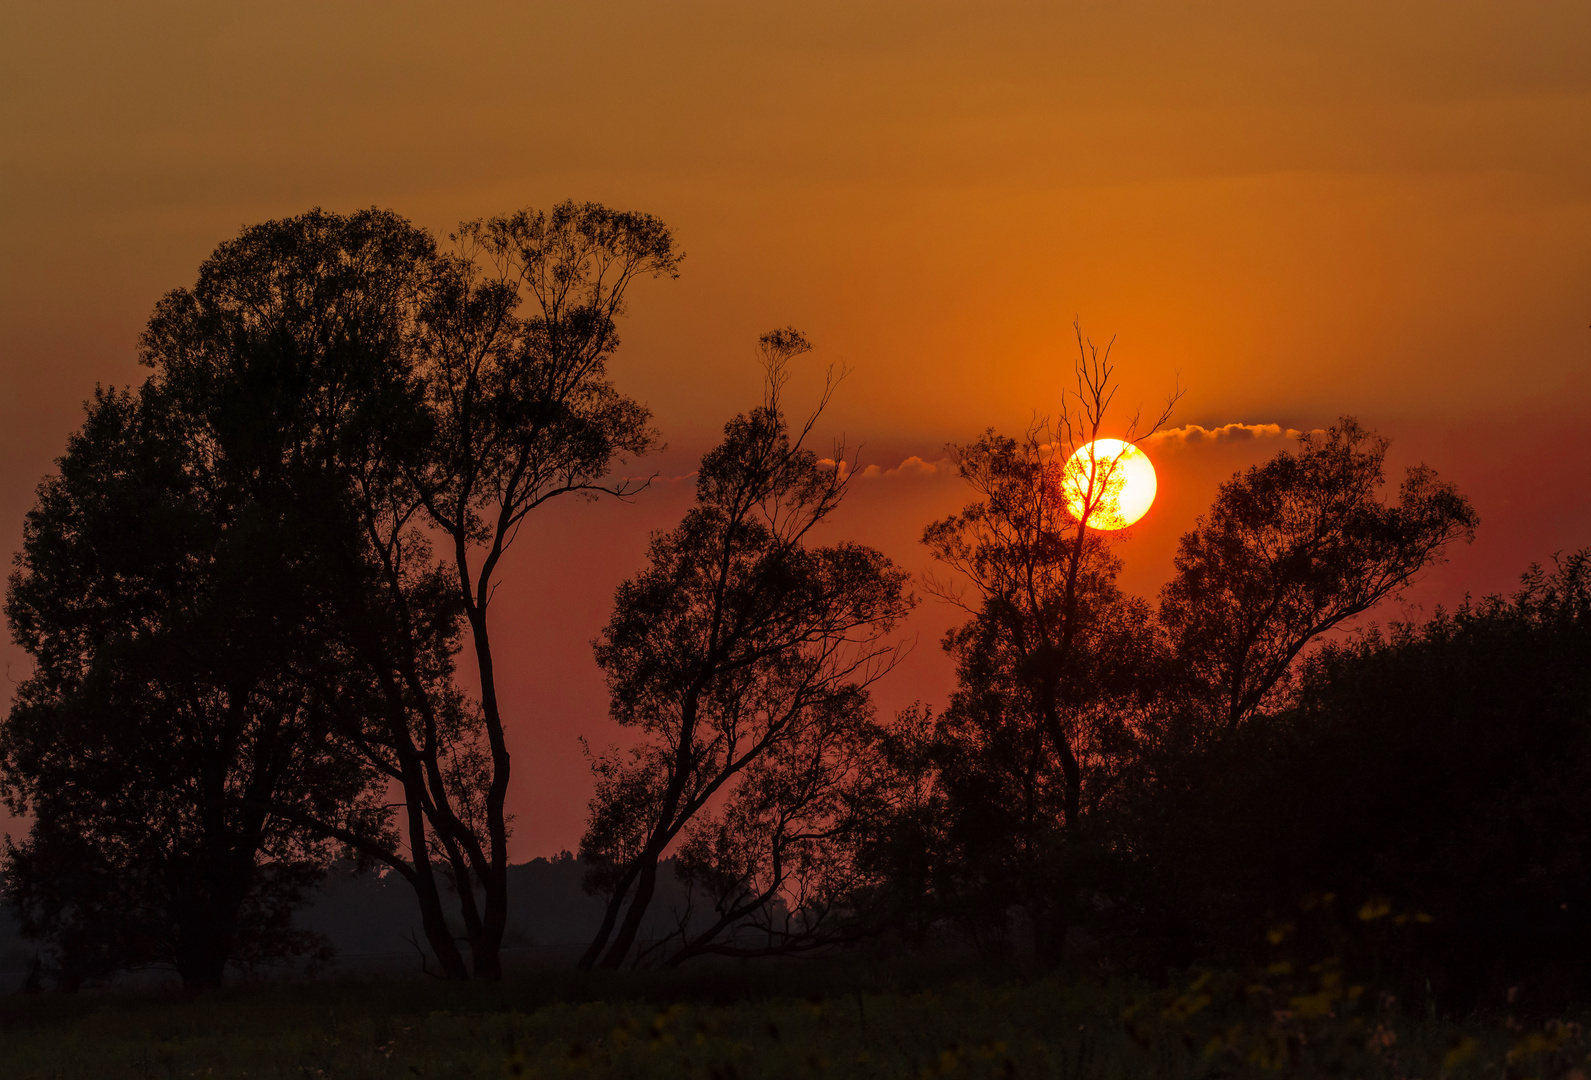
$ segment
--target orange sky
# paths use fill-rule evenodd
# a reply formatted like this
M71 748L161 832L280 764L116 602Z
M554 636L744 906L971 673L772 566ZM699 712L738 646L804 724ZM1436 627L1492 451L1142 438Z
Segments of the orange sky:
M1420 586L1417 603L1506 587L1524 563L1591 540L1591 5L1577 2L1441 3L801 3L25 3L0 7L0 546L18 547L21 517L96 382L137 381L133 341L153 302L242 225L307 209L387 205L430 227L572 196L660 214L688 252L681 279L637 287L616 372L625 389L651 404L672 447L657 467L684 475L726 417L756 400L755 335L791 323L852 371L830 416L885 471L992 425L1009 430L1056 406L1074 314L1097 337L1116 335L1127 400L1154 403L1178 378L1187 391L1176 423L1318 426L1347 411L1393 438L1396 461L1426 460L1461 483L1482 511L1482 537ZM608 739L603 689L586 644L604 620L614 585L639 565L647 530L677 521L690 489L674 482L627 506L554 508L519 550L500 604L500 634L516 661L504 685L516 710L516 801L521 856L575 844L588 787L573 736ZM1223 476L1281 447L1265 438L1153 447L1162 497L1124 549L1131 587L1150 593L1168 573L1171 549ZM836 531L878 544L916 571L920 527L963 497L944 472L910 469L861 481ZM953 615L925 605L915 654L879 691L885 704L943 700L950 676L935 641ZM12 681L26 676L27 658L9 645L0 656Z

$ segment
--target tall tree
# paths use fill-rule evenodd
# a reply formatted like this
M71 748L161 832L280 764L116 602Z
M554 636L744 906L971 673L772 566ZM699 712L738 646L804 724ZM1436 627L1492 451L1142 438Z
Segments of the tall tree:
M173 291L159 302L141 341L141 355L160 391L179 409L185 439L208 455L258 507L269 508L283 545L309 553L302 575L278 581L319 612L305 624L319 637L320 649L285 658L337 723L340 749L374 768L404 794L403 840L384 827L289 807L302 824L348 843L405 877L415 889L426 937L448 975L466 975L443 905L446 889L435 866L434 803L426 765L443 762L456 739L439 714L457 701L450 691L461 613L421 529L392 452L422 438L427 421L412 371L419 312L432 289L439 257L433 239L394 213L372 210L344 217L319 211L246 229L205 261L193 288Z
M968 447L951 447L960 475L978 497L958 514L929 525L922 539L933 557L957 573L960 581L929 581L931 590L968 611L970 621L946 635L945 647L956 659L959 685L939 726L948 755L942 774L969 858L986 866L963 869L999 892L992 910L1005 911L1013 884L1031 915L1040 950L1054 952L1064 937L1065 918L1053 902L1058 888L1041 869L1044 838L1075 833L1087 807L1089 783L1104 776L1126 736L1119 707L1101 705L1108 696L1132 693L1123 673L1147 638L1148 608L1122 596L1115 583L1121 564L1110 552L1111 535L1095 526L1113 514L1125 477L1120 456L1105 456L1094 447L1107 429L1116 387L1109 346L1099 350L1077 333L1076 388L1064 396L1058 422L1034 424L1019 440L989 432ZM1147 427L1133 414L1121 426L1127 445L1150 435L1168 419L1176 395Z
M666 225L649 215L566 201L549 213L525 211L463 226L454 238L458 244L424 313L418 375L430 421L427 438L402 465L430 525L446 535L457 594L468 624L480 690L480 717L486 738L489 768L477 815L485 836L462 820L439 824L466 855L452 879L462 898L476 974L494 978L500 974L498 955L507 921L508 818L505 807L511 768L490 633L489 612L502 559L530 512L552 499L569 494L629 496L646 482L608 478L617 461L647 453L659 445L647 408L615 389L605 366L619 343L617 324L629 287L638 276L676 276L681 256ZM483 894L479 918L474 917L474 879Z
M261 500L280 506L293 533L320 554L318 588L334 601L325 663L301 671L341 719L346 745L404 791L404 846L319 818L315 825L384 862L414 884L428 941L449 977L469 974L443 909L444 883L452 887L476 975L495 979L507 916L509 758L495 676L489 609L502 559L531 510L562 494L632 493L642 484L604 479L622 455L643 453L655 443L645 408L616 392L606 373L626 290L637 276L675 274L679 257L667 228L652 217L566 202L549 213L529 211L462 226L445 254L428 235L391 212L312 213L255 227L217 249L193 287L163 299L143 340L143 357L203 425L203 437L249 479ZM472 646L481 697L467 701L452 680L461 626Z
M1174 576L1161 592L1160 617L1206 724L1218 733L1232 730L1286 684L1295 662L1309 643L1399 591L1457 539L1472 540L1478 519L1470 503L1425 465L1408 468L1395 505L1380 502L1387 442L1346 416L1328 430L1301 435L1297 452L1284 452L1221 485L1211 509L1179 543Z
M0 731L0 782L11 810L34 816L28 837L6 851L7 894L26 931L50 941L68 986L121 968L169 962L189 987L219 985L228 963L255 963L316 948L311 936L290 930L290 912L334 852L323 836L298 824L292 811L358 821L362 831L377 836L383 819L371 769L326 747L331 721L283 659L313 645L300 628L311 613L257 569L267 564L290 576L298 555L280 546L274 523L220 472L154 385L137 392L100 391L29 517L5 605L16 639L36 661Z
M761 348L768 375L764 404L726 424L724 441L703 458L697 477L696 503L676 529L653 537L646 570L618 588L613 616L596 645L597 660L607 674L613 719L644 737L629 754L610 753L594 762L599 782L581 852L596 867L590 884L607 895L605 918L580 963L617 968L630 954L655 889L660 859L693 822L701 823L687 850L703 884L716 883L726 906L712 938L767 910L789 878L769 862L813 851L845 812L843 746L868 709L867 686L889 668L896 651L886 637L913 602L904 590L907 576L875 549L850 543L809 547L810 535L839 505L849 485L842 446L827 463L804 445L829 396L793 434L780 404L789 361L810 348L802 334L785 329L762 336ZM698 938L685 949L702 951L712 941ZM712 814L715 799L728 802L721 814Z
M1084 700L1082 647L1092 632L1107 630L1122 599L1114 584L1120 565L1108 552L1108 536L1093 526L1096 518L1113 506L1124 478L1117 458L1094 458L1092 448L1103 434L1116 389L1108 345L1101 354L1077 330L1076 390L1066 395L1056 428L1037 423L1019 440L988 432L972 445L952 448L960 475L978 497L960 513L929 525L922 538L933 557L958 573L973 590L950 583L930 582L936 594L969 610L973 620L947 637L946 648L959 657L965 681L998 654L997 666L1015 680L1010 692L1019 696L1028 727L1048 740L1064 771L1063 814L1070 823L1081 813L1081 767L1068 726L1069 712ZM1175 396L1157 420L1141 431L1137 414L1124 425L1127 444L1153 433L1168 419ZM1080 470L1073 456L1087 449L1087 468Z

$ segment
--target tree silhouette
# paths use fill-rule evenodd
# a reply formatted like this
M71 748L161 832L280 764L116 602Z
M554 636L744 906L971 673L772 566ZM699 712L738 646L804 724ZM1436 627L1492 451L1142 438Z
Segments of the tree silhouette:
M1306 657L1287 704L1253 718L1179 762L1178 784L1143 786L1133 826L1132 857L1155 896L1200 951L1241 954L1258 926L1313 890L1330 889L1356 908L1366 897L1389 897L1436 918L1391 972L1415 1001L1430 995L1457 1012L1497 1002L1506 987L1524 985L1535 1008L1583 998L1591 980L1591 751L1591 552L1584 551L1527 571L1513 595L1469 600L1418 623L1397 623L1326 643Z
M939 726L948 754L942 775L964 838L962 849L985 869L963 868L995 889L994 911L1005 911L1013 884L1033 916L1042 949L1055 950L1064 934L1064 916L1051 905L1055 883L1040 881L1041 837L1056 830L1075 832L1086 807L1085 787L1103 774L1124 737L1121 709L1102 706L1104 696L1122 691L1122 667L1147 636L1148 608L1123 596L1115 584L1120 565L1109 551L1110 537L1092 526L1097 513L1108 508L1120 490L1119 458L1089 458L1087 470L1070 465L1074 455L1103 436L1116 389L1109 347L1098 351L1078 333L1074 391L1066 395L1057 424L1035 423L1019 440L989 432L969 446L951 447L961 476L978 498L958 514L929 525L922 537L931 554L971 587L931 579L930 590L969 611L970 621L946 635L945 647L957 660L958 688ZM1159 417L1142 430L1139 415L1127 418L1125 442L1149 435L1168 419L1175 394Z
M947 648L963 656L1000 650L1009 654L1002 664L1019 682L1033 726L1048 738L1064 769L1063 813L1070 824L1080 815L1081 767L1066 723L1069 706L1086 695L1071 692L1077 672L1072 670L1080 643L1120 599L1114 583L1120 565L1109 555L1106 539L1091 523L1120 491L1119 459L1092 459L1085 475L1068 466L1074 454L1100 439L1116 390L1108 345L1102 355L1076 328L1079 357L1074 370L1077 389L1066 396L1057 425L1034 424L1020 440L989 433L968 447L952 447L960 475L979 498L960 513L930 525L922 538L933 557L959 573L974 589L971 604L954 584L930 582L937 595L969 609L975 619L947 639ZM1148 436L1165 423L1179 394L1172 397L1159 418L1140 432L1140 415L1127 420L1125 443Z
M317 949L313 936L291 931L288 916L334 852L332 846L280 808L361 822L361 830L377 836L383 819L371 769L327 747L330 719L292 673L290 654L314 648L299 595L258 573L263 564L290 578L299 556L191 434L158 387L147 384L140 393L100 391L26 521L23 546L6 600L13 633L37 663L0 730L0 766L8 806L34 817L28 837L6 851L6 892L27 933L50 940L67 986L126 967L169 962L189 987L218 985L229 962L250 964Z
M616 325L629 286L637 276L676 275L680 258L667 227L651 216L565 202L549 214L531 210L463 226L455 237L459 245L424 313L419 376L430 421L428 437L401 466L430 522L451 541L450 561L473 646L490 769L478 814L485 836L462 821L439 824L443 836L463 849L464 861L454 860L453 884L461 896L477 974L496 978L507 917L508 822L505 808L510 772L488 617L501 560L530 512L553 498L570 494L628 496L646 482L606 479L618 458L645 454L658 444L647 408L619 393L608 379L605 363L619 344ZM475 915L472 878L482 886L482 909Z
M1310 642L1402 588L1456 539L1472 540L1478 520L1469 502L1425 465L1409 468L1394 506L1377 501L1388 442L1368 432L1349 416L1327 431L1301 435L1297 453L1284 452L1223 484L1211 509L1180 542L1172 581L1161 591L1160 616L1178 660L1190 678L1205 722L1219 732L1232 730L1284 685L1296 659Z
M285 528L318 554L315 587L326 601L326 651L299 671L339 720L345 746L402 789L405 844L325 818L303 820L383 862L414 884L428 941L450 978L469 973L443 911L444 878L453 891L476 975L495 979L506 921L509 759L496 687L489 612L502 559L532 509L561 494L633 493L640 483L604 479L621 455L645 452L654 442L645 408L617 393L605 374L626 289L637 275L673 274L678 260L668 229L651 217L565 202L549 213L530 211L461 226L448 253L398 215L374 210L345 216L316 212L251 228L221 247L201 268L198 283L163 298L143 339L143 356L197 424L195 434L244 476L259 500L281 508ZM482 691L477 702L463 698L453 680L454 655L467 630Z
M608 678L613 719L646 737L631 753L608 753L594 761L598 782L581 854L596 866L590 884L609 898L602 925L580 963L617 968L629 955L654 892L660 858L694 821L686 852L700 883L717 882L722 910L713 938L772 904L787 881L786 860L813 858L847 812L844 749L867 712L867 686L889 668L896 651L884 638L911 605L903 573L872 548L846 543L812 548L809 534L837 508L849 485L842 447L828 464L803 446L829 396L793 435L780 404L789 360L809 349L801 334L788 329L764 335L760 343L769 375L764 403L726 425L724 441L702 459L695 505L676 529L653 537L646 570L619 588L612 618L595 647ZM711 942L698 939L685 945L699 952ZM728 800L721 813L711 811L715 798Z
M870 897L881 881L868 852L896 809L898 781L882 751L881 734L867 701L838 696L811 709L791 731L746 765L721 809L699 812L686 828L677 856L676 873L688 887L688 900L703 899L710 912L698 920L692 903L678 917L678 933L652 945L650 952L666 952L671 967L703 953L745 957L798 954L854 942L883 928Z

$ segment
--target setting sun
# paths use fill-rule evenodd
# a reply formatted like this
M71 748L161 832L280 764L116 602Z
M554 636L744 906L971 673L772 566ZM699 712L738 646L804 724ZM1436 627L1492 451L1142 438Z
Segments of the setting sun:
M1092 528L1110 531L1126 528L1142 518L1153 502L1157 489L1156 473L1147 455L1134 445L1115 439L1100 439L1079 448L1067 462L1064 481L1068 507L1075 518L1082 519L1086 505L1092 504L1088 524Z

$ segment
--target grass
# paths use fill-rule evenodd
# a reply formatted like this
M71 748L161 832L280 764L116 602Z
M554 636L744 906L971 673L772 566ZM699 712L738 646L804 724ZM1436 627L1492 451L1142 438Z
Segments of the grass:
M496 985L456 985L400 980L238 987L199 997L96 994L5 999L0 1009L0 1077L36 1080L202 1077L699 1077L717 1080L799 1077L1026 1077L1085 1078L1337 1075L1372 1077L1546 1077L1585 1080L1588 1048L1583 1029L1565 1021L1528 1027L1501 1017L1461 1025L1402 1017L1392 1001L1373 1001L1317 972L1301 992L1283 1000L1231 975L1189 973L1163 988L1086 979L1022 979L926 966L805 963L745 967L726 965L676 973L520 975Z

